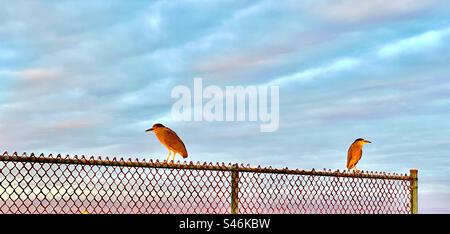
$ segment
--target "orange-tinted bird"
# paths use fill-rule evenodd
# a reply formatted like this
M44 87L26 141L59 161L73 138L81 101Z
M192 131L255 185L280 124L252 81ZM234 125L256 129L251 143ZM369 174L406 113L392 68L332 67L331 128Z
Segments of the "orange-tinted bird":
M371 143L371 142L362 138L358 138L352 143L348 151L346 168L347 167L350 171L350 169L355 169L353 170L359 171L356 167L357 162L358 163L362 156L362 151L363 145L367 143Z
M186 148L183 142L174 131L167 127L159 123L155 124L154 124L152 128L146 130L146 132L151 131L153 131L160 142L168 149L169 153L166 159L166 161L168 161L172 152L173 156L172 161L176 160L175 159L175 155L176 153L180 154L183 158L187 158L188 156L188 152L187 154Z

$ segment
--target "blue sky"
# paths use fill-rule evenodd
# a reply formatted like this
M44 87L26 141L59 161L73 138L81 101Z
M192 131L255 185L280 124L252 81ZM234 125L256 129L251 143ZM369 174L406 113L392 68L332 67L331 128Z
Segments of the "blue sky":
M345 169L347 147L355 138L364 137L374 142L365 147L364 155L358 166L364 170L408 173L410 168L418 168L420 179L420 212L450 213L450 4L442 0L409 0L273 1L210 1L202 0L180 1L13 1L0 1L0 133L0 148L7 151L80 154L164 159L167 153L154 136L143 132L155 122L161 121L179 133L185 142L192 161L233 162L256 165L309 169L314 168ZM259 124L252 122L172 122L169 113L174 100L170 96L171 89L177 85L192 85L193 77L203 77L205 85L252 85L275 84L280 86L280 130L272 133L259 133Z

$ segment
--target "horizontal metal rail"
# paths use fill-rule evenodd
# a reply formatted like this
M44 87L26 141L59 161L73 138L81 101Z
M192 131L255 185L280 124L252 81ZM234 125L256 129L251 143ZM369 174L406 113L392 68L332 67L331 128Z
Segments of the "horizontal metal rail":
M63 156L59 154L55 156L52 154L45 156L41 153L38 157L33 153L28 156L26 153L20 155L15 151L11 156L8 152L4 152L0 157L0 161L17 162L44 163L63 164L84 165L107 166L130 167L158 168L175 169L200 170L223 171L230 171L279 174L302 175L341 177L363 178L378 179L401 180L410 180L414 179L410 175L404 174L367 171L362 171L357 173L346 171L317 170L313 169L309 170L290 169L286 168L279 169L268 167L251 167L248 165L239 164L212 163L188 162L184 161L184 162L171 163L157 160L143 161L129 159L125 160L122 158L118 160L116 158L110 159L109 158L103 159L100 157L96 158L92 157L79 156L70 157L69 155Z

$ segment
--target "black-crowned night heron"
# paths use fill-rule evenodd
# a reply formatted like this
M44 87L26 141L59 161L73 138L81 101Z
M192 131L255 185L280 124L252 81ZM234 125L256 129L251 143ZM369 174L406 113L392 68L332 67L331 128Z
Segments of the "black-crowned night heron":
M180 154L183 158L187 158L188 156L185 145L175 132L169 128L159 123L152 125L152 128L146 130L146 132L151 131L153 131L160 142L167 148L169 152L166 161L168 161L172 152L173 157L172 161L176 160L175 159L175 155L176 153Z
M371 142L362 138L358 138L352 143L348 151L347 161L347 165L346 166L349 170L352 169L359 171L356 167L357 162L358 163L362 156L362 151L363 145L367 143L371 143Z

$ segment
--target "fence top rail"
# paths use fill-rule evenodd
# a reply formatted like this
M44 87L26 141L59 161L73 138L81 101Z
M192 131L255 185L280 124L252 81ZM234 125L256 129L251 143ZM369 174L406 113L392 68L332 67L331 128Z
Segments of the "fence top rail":
M90 165L91 166L109 166L132 167L157 168L176 169L199 170L232 171L245 172L264 173L281 174L304 175L343 177L364 178L379 179L402 180L412 180L411 175L406 174L366 171L361 171L357 173L344 170L344 171L327 169L319 170L314 169L310 170L291 169L285 168L259 167L251 167L250 165L238 164L213 163L187 162L181 162L169 163L165 161L153 160L146 161L144 158L141 162L139 159L130 159L126 160L122 158L118 159L115 157L111 159L99 157L95 158L94 156L87 157L83 155L79 156L75 155L72 157L68 155L64 156L60 154L56 155L50 154L47 156L41 154L37 156L32 152L29 156L27 153L19 154L15 151L12 155L5 151L0 157L0 161L13 162L47 163L54 164Z

